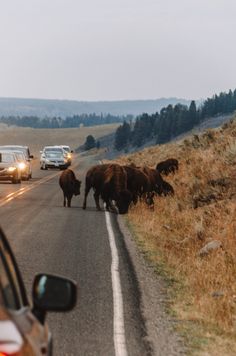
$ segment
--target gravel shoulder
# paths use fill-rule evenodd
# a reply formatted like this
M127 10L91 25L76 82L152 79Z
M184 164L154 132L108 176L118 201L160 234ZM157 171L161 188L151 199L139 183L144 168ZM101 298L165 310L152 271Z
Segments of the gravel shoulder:
M176 321L169 316L166 311L166 307L168 300L166 285L162 277L155 273L154 268L147 260L138 248L133 236L130 231L124 218L118 215L118 223L121 231L124 237L125 244L136 276L139 287L141 300L141 312L145 323L147 334L147 340L152 346L153 354L157 356L166 356L185 355L187 351L180 336L174 331L174 327Z

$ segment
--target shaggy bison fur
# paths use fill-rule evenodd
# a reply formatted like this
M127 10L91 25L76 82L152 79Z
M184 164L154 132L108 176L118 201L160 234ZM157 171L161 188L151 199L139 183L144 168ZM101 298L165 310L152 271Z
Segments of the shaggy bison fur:
M87 196L91 188L95 189L94 190L94 197L97 209L101 210L99 202L99 198L100 196L106 205L106 209L112 210L112 201L115 201L117 207L120 214L124 214L128 212L129 206L132 200L132 195L127 188L127 174L124 168L117 164L103 164L91 167L86 174L85 191L83 206L83 209L86 209Z
M71 207L71 201L74 194L75 196L80 194L80 191L81 181L77 180L74 173L71 169L67 169L62 172L60 177L59 180L59 184L63 192L63 198L64 196L63 204L65 208L67 204L68 207Z
M177 159L169 158L171 159L168 159L159 163L156 166L156 170L160 173L164 173L162 174L168 175L170 173L175 173L175 171L177 171L179 167L179 164Z

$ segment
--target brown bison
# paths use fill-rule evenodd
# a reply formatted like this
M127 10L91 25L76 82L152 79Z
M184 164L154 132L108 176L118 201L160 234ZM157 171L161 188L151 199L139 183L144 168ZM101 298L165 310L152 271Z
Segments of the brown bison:
M62 172L60 177L59 180L59 184L63 192L64 199L63 204L65 208L66 204L67 204L68 207L71 207L71 203L72 197L74 194L75 196L80 194L80 191L81 181L77 180L74 173L71 169L67 169Z
M157 164L156 169L159 173L164 173L162 174L168 175L170 173L175 173L175 171L177 171L179 167L179 164L177 159L170 158Z
M157 193L159 195L165 195L174 194L174 190L173 188L168 182L164 181L159 172L160 171L155 170L146 166L142 168L143 172L148 176L150 185L150 191L153 192Z
M94 197L97 209L101 210L99 202L99 198L100 196L106 205L106 209L112 209L111 201L115 201L117 207L120 214L124 214L128 212L128 209L132 199L132 194L128 191L127 186L127 175L125 169L121 166L117 164L104 164L91 167L86 174L85 193L83 205L83 209L87 209L86 208L87 195L92 187L94 190Z
M127 174L127 189L131 192L132 196L133 203L136 204L138 200L138 198L141 199L141 198L146 196L146 195L150 190L150 184L148 176L140 169L134 165L133 164L128 166L123 166Z

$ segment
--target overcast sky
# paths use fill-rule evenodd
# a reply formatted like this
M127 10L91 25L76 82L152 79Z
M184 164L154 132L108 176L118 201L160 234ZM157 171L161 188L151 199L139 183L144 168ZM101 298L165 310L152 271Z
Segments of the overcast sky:
M175 97L191 99L207 98L218 92L236 88L236 48L235 44L236 30L236 0L0 0L0 96L7 97L45 98L87 100L153 99L163 97Z

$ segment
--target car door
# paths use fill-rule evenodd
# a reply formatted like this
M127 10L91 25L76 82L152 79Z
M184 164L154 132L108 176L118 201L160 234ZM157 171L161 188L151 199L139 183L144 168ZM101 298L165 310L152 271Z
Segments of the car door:
M3 233L0 228L0 287L1 293L0 304L2 300L9 317L9 321L14 324L17 330L19 330L23 340L19 355L49 355L48 344L49 337L47 325L42 325L33 314L26 294L24 285L16 262L9 245Z

